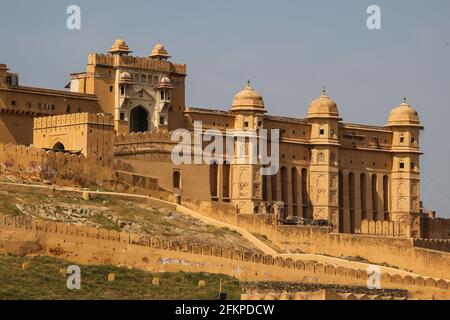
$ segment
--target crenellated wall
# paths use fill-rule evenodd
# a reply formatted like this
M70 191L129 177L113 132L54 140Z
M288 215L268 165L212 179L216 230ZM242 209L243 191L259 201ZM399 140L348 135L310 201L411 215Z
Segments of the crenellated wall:
M59 126L68 126L85 124L106 125L113 126L114 122L113 115L108 114L82 113L76 113L72 114L69 114L53 116L43 117L39 117L34 119L34 129L44 129L51 128Z
M33 139L33 146L37 148L64 150L74 153L81 153L90 161L95 161L112 162L113 155L114 129L114 123L112 115L106 114L78 113L80 114L71 114L49 117L37 118L34 120Z
M330 300L334 301L345 300L343 301L352 300L407 300L407 298L403 297L404 298L386 295L370 295L364 294L342 293L335 293L328 290L317 290L319 291L307 292L283 293L269 292L271 293L247 293L241 295L241 300L248 301L252 301L264 300L268 301L273 300L288 300L301 301L305 300L322 301L326 301Z
M29 235L34 235L34 239L41 244L45 254L75 262L90 264L114 264L157 271L178 270L184 270L202 272L213 272L229 274L245 280L256 280L269 279L273 281L301 281L340 284L366 285L368 275L366 270L360 270L312 262L252 253L212 246L202 245L194 243L163 240L156 237L150 237L127 233L26 218L0 215L0 234L6 234L7 241L0 237L0 248L3 252L7 251L9 241L25 238L30 239ZM438 295L447 295L450 283L446 280L429 278L394 275L383 273L381 277L382 288L405 288L412 290L428 291Z
M404 222L384 221L363 220L361 223L361 234L374 235L396 237L407 237L410 233L410 225Z
M115 148L115 152L116 156L147 150L146 151L152 150L150 149L158 150L158 152L171 152L176 143L171 141L171 135L169 132L160 130L160 131L147 132L141 133L130 133L117 135L114 142Z
M433 219L429 218L421 219L423 238L434 239L450 239L450 219L436 218Z
M148 58L127 56L116 57L112 55L99 54L95 53L88 56L88 65L114 66L127 67L141 69L145 69L157 71L167 72L171 72L179 74L185 75L187 71L186 64L178 64L166 61ZM115 59L119 59L118 61Z
M415 247L429 249L437 251L441 251L450 252L450 240L446 239L415 239L413 243Z
M88 162L84 156L60 152L48 151L31 147L20 146L8 144L6 145L0 144L0 173L38 181L48 181L57 184L82 186L86 186L93 183L101 184L106 181L110 181L112 177L112 173L110 168L106 163L97 161Z
M254 234L264 235L280 248L292 252L298 252L314 254L324 254L336 257L346 257L361 258L379 264L386 264L421 274L432 276L450 278L450 253L439 251L437 246L426 248L419 248L413 245L413 239L400 236L377 234L350 234L332 233L327 227L309 226L292 226L278 225L278 217L274 215L252 215L234 214L231 208L223 208L219 209L208 201L189 201L183 200L181 204L208 217L241 227Z

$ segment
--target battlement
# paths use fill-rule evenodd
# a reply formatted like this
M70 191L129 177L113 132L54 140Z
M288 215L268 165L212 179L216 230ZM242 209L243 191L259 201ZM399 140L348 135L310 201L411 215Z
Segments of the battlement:
M136 133L128 133L117 135L115 139L115 145L126 144L141 143L158 141L171 142L171 134L167 131L159 130L157 131L146 132L140 133L142 132Z
M433 250L439 251L450 252L450 239L415 239L413 243L415 247L418 247Z
M126 56L114 56L110 54L103 54L91 53L88 58L88 65L95 65L115 67L131 68L144 69L153 71L157 71L185 75L187 74L187 69L185 64L178 64L167 61L153 59L151 58L140 57Z
M132 133L122 134L115 137L114 147L114 151L115 155L135 153L139 151L157 150L161 151L170 152L176 143L171 141L171 135L168 131L161 130L157 131L140 133Z
M85 186L102 181L110 181L112 176L111 170L104 161L92 161L88 162L85 156L71 153L49 151L32 147L21 146L9 144L0 144L0 173L8 175L12 175L31 180L40 181L49 181L55 184Z
M409 224L401 222L385 221L375 221L363 220L361 223L361 229L358 233L370 235L386 236L397 237L408 237L410 232L410 228Z
M34 129L42 129L60 126L79 125L84 124L101 125L114 126L114 120L112 115L108 114L81 113L80 113L70 114L54 116L42 117L34 119Z
M280 300L284 301L289 300L297 301L308 300L318 300L316 301L325 300L332 300L336 301L343 300L345 301L350 300L406 300L408 299L405 297L400 297L389 295L384 295L378 294L374 295L368 294L340 293L336 293L330 290L323 289L318 291L306 292L293 292L289 293L271 292L266 292L262 293L254 292L246 293L241 295L241 300L247 301L272 300Z
M356 269L319 263L311 261L295 260L291 258L276 257L262 254L224 248L217 246L201 245L197 243L174 241L153 237L95 228L22 217L0 215L0 228L21 232L33 233L37 235L42 234L53 235L60 238L60 245L65 246L69 241L87 242L91 239L98 241L103 241L103 244L95 242L97 247L114 248L131 245L178 253L180 255L189 254L201 257L213 257L232 260L242 263L249 263L255 266L262 265L272 268L281 268L289 272L293 270L303 273L314 275L319 279L344 279L363 284L367 282L368 274L367 270ZM406 276L395 274L381 273L381 281L383 285L397 286L418 286L448 290L450 283L444 279L440 279ZM130 257L129 264L133 264L134 258ZM126 265L127 261L122 261Z

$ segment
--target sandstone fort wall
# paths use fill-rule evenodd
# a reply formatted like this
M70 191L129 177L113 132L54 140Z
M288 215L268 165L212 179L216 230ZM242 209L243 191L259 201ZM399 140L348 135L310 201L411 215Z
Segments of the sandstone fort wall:
M233 214L232 206L222 205L218 206L206 201L193 201L184 199L181 204L204 215L245 229L251 233L264 235L278 246L293 252L330 255L336 257L351 257L379 264L385 264L418 273L439 277L450 278L450 254L444 250L438 251L444 245L429 241L421 242L423 248L418 248L419 241L414 244L413 239L396 236L373 234L375 235L351 234L340 234L332 233L327 227L307 226L285 226L276 224L278 219L276 215L243 215Z
M158 238L126 233L33 219L0 215L0 229L3 234L15 234L17 238L21 239L23 235L34 234L36 241L40 242L47 255L53 256L75 262L86 264L107 264L120 265L144 269L150 271L174 271L213 272L229 274L245 280L258 280L269 279L273 281L306 281L313 275L315 280L333 284L340 283L359 285L366 285L367 279L367 271L321 264L310 261L304 261L227 249L215 246L204 246L193 243L164 240ZM450 283L443 279L403 276L397 274L391 275L383 272L381 279L383 288L404 288L421 287L425 290L432 290L436 293L442 294L449 290ZM1 247L5 248L5 241L0 241Z
M35 148L8 144L6 145L0 144L0 173L5 174L14 175L23 178L38 181L48 181L55 184L85 186L93 183L102 184L102 182L111 181L111 170L107 163L95 161L88 162L84 156L80 155L50 151Z

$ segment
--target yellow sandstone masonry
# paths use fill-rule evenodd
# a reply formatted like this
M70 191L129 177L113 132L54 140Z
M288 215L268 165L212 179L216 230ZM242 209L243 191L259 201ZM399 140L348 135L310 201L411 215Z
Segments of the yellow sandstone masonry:
M178 271L224 273L246 280L301 281L310 281L308 276L314 276L314 280L322 283L356 285L365 286L367 281L367 272L363 270L358 270L311 262L296 261L290 258L272 257L216 247L200 246L194 243L182 243L160 239L156 237L143 237L116 231L108 231L40 220L26 219L9 216L0 216L0 231L5 232L14 231L18 238L28 233L39 235L39 241L45 250L44 254L84 264L107 264L124 265L135 268L139 268L150 271ZM439 295L446 295L449 291L449 282L441 279L392 275L383 273L381 280L383 288L403 288L414 291L418 290Z

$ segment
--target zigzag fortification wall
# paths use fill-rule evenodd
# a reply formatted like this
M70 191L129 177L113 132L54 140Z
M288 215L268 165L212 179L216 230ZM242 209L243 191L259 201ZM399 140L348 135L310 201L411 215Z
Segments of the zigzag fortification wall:
M296 261L290 258L274 257L267 255L256 254L217 247L201 246L193 243L162 240L156 237L148 237L120 232L39 220L0 215L0 251L8 251L8 243L22 239L30 239L30 235L41 245L45 255L52 256L83 264L105 264L120 265L158 272L173 271L206 272L230 274L244 280L255 280L320 282L334 284L360 285L365 287L367 280L367 271L321 264L312 262ZM381 278L382 288L403 288L431 293L437 296L446 296L449 292L450 283L445 280L440 279L383 274Z
M251 215L235 214L231 205L213 203L205 201L195 201L183 199L182 204L190 209L201 213L206 216L243 228L254 234L264 235L281 248L284 248L291 252L298 252L314 254L324 254L336 257L362 257L372 263L386 264L421 274L450 279L450 255L447 250L437 251L448 246L437 241L433 246L432 241L419 242L412 239L398 236L381 235L345 234L331 233L327 227L305 226L285 226L276 224L279 218L275 215Z

